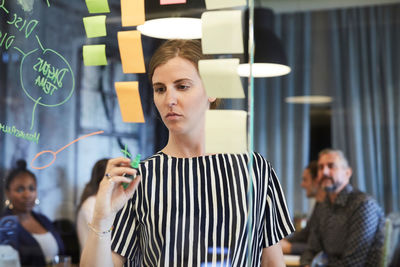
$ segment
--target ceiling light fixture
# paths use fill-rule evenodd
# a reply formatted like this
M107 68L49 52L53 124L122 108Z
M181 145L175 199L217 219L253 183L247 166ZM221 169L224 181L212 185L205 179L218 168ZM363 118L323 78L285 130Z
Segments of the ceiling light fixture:
M141 33L141 34L155 38L166 39L199 39L202 37L201 30L201 19L197 18L179 17L173 17L169 18L163 18L148 20L142 25L137 26L137 28Z
M199 39L202 37L201 30L201 21L200 17L205 8L204 0L200 1L186 1L186 3L173 3L173 1L169 4L161 4L160 0L146 0L145 7L145 20L144 24L137 26L137 30L141 32L141 34L149 37L163 39Z
M254 54L254 63L252 66L252 73L254 77L273 77L285 75L290 73L291 69L288 65L285 51L281 41L273 31L273 23L274 15L271 9L256 7L254 10L254 44L255 49ZM245 59L248 60L248 27L249 19L248 8L245 12L244 21L244 35ZM244 63L239 65L238 74L243 77L248 77L250 72L250 63Z
M312 96L298 96L286 97L285 100L286 103L299 104L324 104L331 103L332 101L332 97L319 95L314 95Z

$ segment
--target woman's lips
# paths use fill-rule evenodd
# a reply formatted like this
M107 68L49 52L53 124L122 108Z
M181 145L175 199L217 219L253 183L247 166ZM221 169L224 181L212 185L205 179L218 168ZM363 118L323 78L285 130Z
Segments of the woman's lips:
M181 117L181 115L173 112L171 112L167 114L166 117L168 119L176 119L180 117Z

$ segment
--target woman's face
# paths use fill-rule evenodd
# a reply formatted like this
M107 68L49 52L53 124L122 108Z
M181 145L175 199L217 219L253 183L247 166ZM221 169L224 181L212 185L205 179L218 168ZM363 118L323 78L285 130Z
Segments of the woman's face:
M205 116L205 112L209 107L210 102L207 96L200 77L196 68L193 63L186 59L180 57L176 57L171 59L164 64L157 67L154 72L152 79L154 94L154 101L164 123L171 133L182 134L189 134L196 131L200 131L204 129Z
M33 177L27 173L22 173L17 175L10 184L9 190L6 193L8 198L13 206L13 211L16 213L29 212L33 209L37 195L36 187L36 183Z

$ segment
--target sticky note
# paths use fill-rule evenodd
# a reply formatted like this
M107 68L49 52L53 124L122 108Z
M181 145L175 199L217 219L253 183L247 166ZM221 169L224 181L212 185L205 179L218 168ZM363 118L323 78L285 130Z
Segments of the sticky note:
M202 23L202 49L204 54L236 54L243 53L243 45L242 22L242 14L241 10L229 10L227 11L208 11L203 13L201 17Z
M144 0L121 0L121 16L122 26L126 27L129 26L136 26L144 23L145 21L145 11Z
M246 0L205 0L206 8L207 9L218 9L234 7L243 6L247 5Z
M199 72L206 90L208 96L212 97L221 98L244 98L245 96L241 81L237 71L239 64L239 59L235 58L229 59L222 59L200 60L198 64Z
M181 4L186 3L186 0L160 0L160 5L164 5L177 4Z
M103 44L99 45L84 45L83 48L83 55L84 65L87 66L92 66L107 65L106 51L105 50L106 46Z
M124 31L118 32L117 37L118 39L120 55L122 64L123 72L126 73L144 73L145 71L143 52L141 39L141 35L139 31L134 30L132 31Z
M243 153L247 152L247 113L241 110L208 110L206 113L206 122L205 133L206 153Z
M104 15L100 15L98 16L84 17L83 20L84 25L87 37L88 38L107 36L106 29L106 16Z
M109 13L110 11L109 7L108 2L107 0L85 0L89 13L93 14L94 13Z
M122 117L123 122L130 122L143 123L145 122L141 103L139 91L138 86L138 82L134 81L128 82L116 82L115 87Z

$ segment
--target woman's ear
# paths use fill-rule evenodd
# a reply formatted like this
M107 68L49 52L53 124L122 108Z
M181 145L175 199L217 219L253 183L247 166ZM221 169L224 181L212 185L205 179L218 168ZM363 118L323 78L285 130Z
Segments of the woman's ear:
M211 103L215 102L216 98L214 97L210 97L209 96L208 101Z

